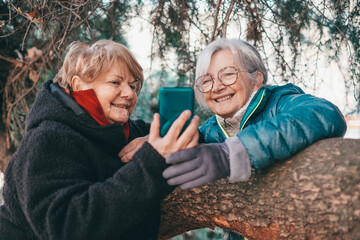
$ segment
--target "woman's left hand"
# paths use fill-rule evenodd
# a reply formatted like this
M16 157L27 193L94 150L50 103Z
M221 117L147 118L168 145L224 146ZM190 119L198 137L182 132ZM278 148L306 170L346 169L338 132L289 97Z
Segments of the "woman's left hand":
M150 132L148 142L165 158L170 154L181 150L194 147L198 145L199 133L198 128L198 124L199 120L198 116L194 116L190 123L182 134L180 135L182 129L186 122L191 116L191 112L188 110L186 110L174 121L171 127L167 133L164 137L160 137L160 119L159 114L156 113L153 120L151 124Z
M149 137L149 135L148 135L144 137L140 137L133 140L122 149L119 154L118 154L121 159L122 162L126 163L131 161L133 157L133 156L142 146L148 139Z

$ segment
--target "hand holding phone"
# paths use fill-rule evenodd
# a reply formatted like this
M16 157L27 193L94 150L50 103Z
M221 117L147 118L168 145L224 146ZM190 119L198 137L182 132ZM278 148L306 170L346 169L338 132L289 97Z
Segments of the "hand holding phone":
M194 90L191 88L167 88L161 88L159 94L159 103L160 125L160 135L161 137L165 136L167 132L170 128L172 124L180 115L180 114L186 110L191 110L191 116L184 126L181 132L183 132L186 128L190 122L193 116L194 108Z
M198 116L194 116L190 123L180 136L180 132L184 125L191 115L190 111L185 111L180 114L179 118L176 119L167 133L164 137L160 137L160 117L158 113L155 113L153 120L151 124L149 136L148 141L153 147L155 149L165 158L169 155L175 152L185 149L194 147L198 145L199 133L198 128L198 124L199 120Z

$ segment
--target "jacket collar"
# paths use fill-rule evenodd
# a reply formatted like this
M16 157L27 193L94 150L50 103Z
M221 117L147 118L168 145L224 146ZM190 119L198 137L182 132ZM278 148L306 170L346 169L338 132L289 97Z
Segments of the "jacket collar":
M255 94L245 112L243 116L240 124L239 131L243 130L250 122L249 120L259 114L263 110L270 95L271 89L270 90L268 86L262 86ZM217 126L218 126L225 137L225 139L229 137L227 133L222 127L220 123L216 117L215 116Z
M257 92L253 98L245 112L245 113L240 124L240 131L249 123L249 119L257 115L263 110L270 95L270 91L268 87L266 86L262 86Z

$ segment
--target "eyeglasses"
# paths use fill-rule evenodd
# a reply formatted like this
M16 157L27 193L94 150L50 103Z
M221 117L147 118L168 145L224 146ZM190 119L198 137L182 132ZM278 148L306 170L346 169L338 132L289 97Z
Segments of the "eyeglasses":
M239 72L246 72L244 71L240 71L236 68L231 66L229 66L220 70L217 74L219 80L223 85L228 86L233 84L237 81ZM213 75L209 74L207 74L200 76L196 81L196 86L199 90L200 92L205 93L209 92L213 89L214 81L215 80Z

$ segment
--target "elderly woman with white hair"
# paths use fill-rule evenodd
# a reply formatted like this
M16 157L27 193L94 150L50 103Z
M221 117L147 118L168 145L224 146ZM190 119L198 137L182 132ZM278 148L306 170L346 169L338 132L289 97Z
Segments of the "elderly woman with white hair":
M163 175L170 185L179 185L183 189L195 187L227 177L232 181L245 181L250 178L252 170L266 168L274 163L292 156L317 141L326 138L343 136L347 128L344 119L338 108L328 101L304 93L299 87L289 84L282 86L266 86L267 72L260 55L254 47L245 41L237 40L220 39L211 43L203 50L198 59L196 70L196 96L200 105L209 107L215 115L206 121L200 128L202 142L206 143L191 149L183 150L172 154L166 158L167 163L173 164L164 171Z

